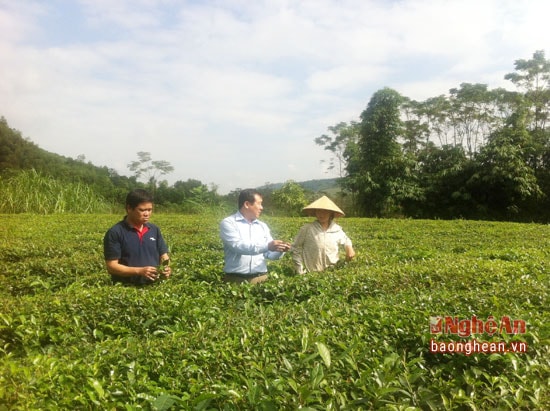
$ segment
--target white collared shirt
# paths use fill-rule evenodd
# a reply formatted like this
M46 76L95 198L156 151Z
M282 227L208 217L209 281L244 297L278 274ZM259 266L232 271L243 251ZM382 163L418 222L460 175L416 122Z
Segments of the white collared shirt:
M220 236L223 242L224 248L224 273L251 274L255 274L267 272L266 258L274 260L279 259L285 253L269 251L267 246L273 239L267 225L257 219L250 222L244 218L240 211L222 220L220 224Z

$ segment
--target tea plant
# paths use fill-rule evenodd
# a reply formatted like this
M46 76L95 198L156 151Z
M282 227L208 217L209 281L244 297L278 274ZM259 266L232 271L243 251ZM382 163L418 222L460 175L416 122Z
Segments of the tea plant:
M234 286L222 282L223 252L218 235L219 216L154 215L171 248L172 278L142 288L111 285L102 258L102 236L120 215L0 215L0 259L1 263L0 314L0 409L151 409L244 410L315 409L324 410L485 409L542 410L550 408L549 296L550 227L544 225L454 221L347 219L340 220L358 252L356 260L323 273L294 276L290 256L270 264L270 280L263 284ZM453 335L431 335L430 317L440 315L483 318L508 316L527 321L525 334L474 335L481 341L527 342L527 353L431 354L429 340L468 341ZM307 218L265 218L276 237L290 241Z

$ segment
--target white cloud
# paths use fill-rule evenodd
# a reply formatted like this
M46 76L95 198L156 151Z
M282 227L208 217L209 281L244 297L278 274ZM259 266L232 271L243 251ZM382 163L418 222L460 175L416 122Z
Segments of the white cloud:
M386 73L387 75L388 69L381 65L366 66L358 65L347 65L334 67L330 69L313 73L307 82L312 91L319 91L339 93L360 89L365 86L372 84L383 79Z

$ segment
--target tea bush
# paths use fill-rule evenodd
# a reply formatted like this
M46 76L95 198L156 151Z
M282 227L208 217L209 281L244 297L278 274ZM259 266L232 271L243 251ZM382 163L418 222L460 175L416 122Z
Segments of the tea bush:
M112 215L58 215L0 215L0 259L2 264L0 298L0 409L19 410L97 409L158 410L178 409L271 410L287 409L352 410L499 409L522 410L550 409L549 295L550 227L546 225L455 221L344 219L340 221L358 253L356 260L323 273L293 276L290 255L270 264L270 280L260 285L229 285L222 282L223 252L218 233L219 216L154 215L154 221L160 225L171 248L174 274L171 279L140 288L111 285L102 260L102 234L120 218ZM449 316L465 319L509 316L526 321L526 332L518 335L479 333L468 338L430 334L430 317ZM457 354L430 353L430 339L441 341L527 342L527 353ZM275 236L290 241L306 218L266 218Z

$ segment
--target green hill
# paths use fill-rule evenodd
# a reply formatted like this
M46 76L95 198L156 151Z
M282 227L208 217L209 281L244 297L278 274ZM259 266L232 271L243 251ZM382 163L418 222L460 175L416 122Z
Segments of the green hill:
M337 178L328 178L326 179L318 179L296 182L298 184L304 189L315 193L320 192L325 192L328 194L334 193L340 191L340 186ZM267 184L258 188L261 191L270 191L279 189L283 186L283 182L279 183L273 183Z
M20 170L29 170L33 169L42 175L52 177L63 182L78 182L88 185L99 194L108 199L119 200L135 182L135 178L130 178L118 175L115 170L104 167L99 167L80 159L74 159L46 151L28 139L23 138L19 131L10 127L5 117L0 117L0 163L0 176L7 177Z

